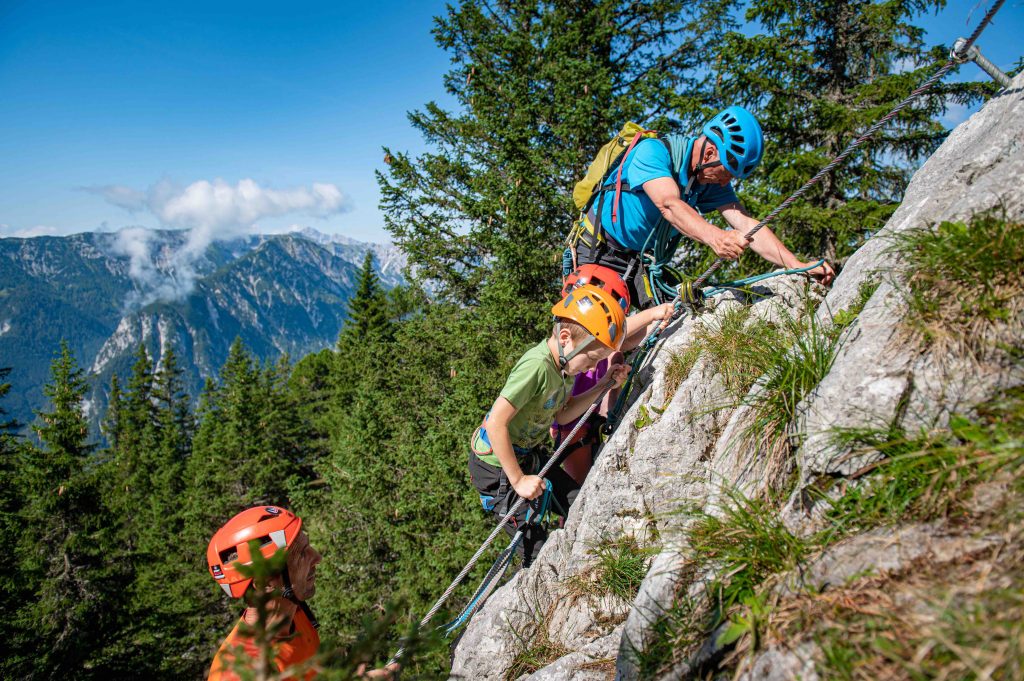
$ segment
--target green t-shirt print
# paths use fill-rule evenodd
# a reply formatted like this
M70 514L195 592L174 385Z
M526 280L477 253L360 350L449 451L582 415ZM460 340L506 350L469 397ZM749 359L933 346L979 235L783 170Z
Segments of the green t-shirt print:
M531 448L541 443L547 437L555 415L569 400L574 378L564 376L558 368L545 341L542 341L524 354L513 368L500 394L516 408L517 412L509 424L509 432L514 447Z

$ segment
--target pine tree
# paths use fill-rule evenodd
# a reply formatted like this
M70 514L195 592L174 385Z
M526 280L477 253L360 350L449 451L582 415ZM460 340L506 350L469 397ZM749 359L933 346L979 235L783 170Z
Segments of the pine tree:
M766 212L796 189L936 70L948 54L948 46L924 47L923 30L910 22L922 13L943 8L945 0L879 2L875 0L832 0L804 4L789 0L762 0L747 5L745 19L764 31L748 37L736 31L728 35L713 66L722 105L737 103L751 107L763 125L767 146L763 167L743 187L749 205L755 213ZM881 227L896 208L912 171L941 143L947 132L937 119L950 102L970 103L977 100L987 88L978 83L941 85L916 101L775 221L773 227L794 250L810 257L845 258L872 232Z
M8 418L8 412L0 405L0 540L7 549L0 556L0 607L5 614L5 621L34 598L34 583L22 575L17 553L14 549L22 542L22 510L25 500L19 478L18 464L23 444L17 441L15 434L19 426L17 422ZM25 664L25 653L17 653L17 647L12 645L0 663L0 675L4 678L15 678L14 670ZM6 396L10 389L10 384L5 381L12 369L8 367L0 367L0 401ZM23 637L15 635L13 643Z
M145 495L131 497L132 512L140 519L135 565L136 569L133 585L132 620L136 632L132 653L148 662L150 677L177 678L191 663L193 604L182 596L181 585L193 577L194 564L181 560L180 552L172 548L181 546L181 529L184 523L183 500L185 467L190 451L194 425L176 356L172 348L167 345L155 371L149 373L149 385L139 385L142 394L131 396L131 401L139 403L140 413L147 413L149 420L145 426L152 449L143 453ZM197 552L202 546L188 549ZM146 408L140 403L144 396Z
M168 346L164 349L159 366L154 376L151 393L155 411L154 425L157 432L156 445L151 463L150 488L153 492L152 504L154 518L163 517L180 507L179 498L183 488L184 468L191 451L195 423L190 407L190 397L185 391L181 368L172 347Z
M390 326L387 308L387 297L381 287L373 266L374 257L372 251L367 251L361 270L356 293L348 302L348 316L339 341L338 345L365 342L374 334L387 334Z
M698 70L710 45L728 24L716 18L717 1L640 3L620 1L564 0L556 3L522 0L497 3L462 2L436 21L435 38L452 55L453 69L445 76L445 86L464 111L453 115L432 102L409 118L436 149L416 159L388 150L388 176L380 175L386 226L409 256L419 279L436 281L441 294L467 305L489 300L502 325L515 325L531 336L547 321L538 302L550 299L556 287L560 246L575 216L570 199L572 187L598 148L628 119L642 119L665 130L700 107L708 89Z
M153 463L151 458L157 446L156 411L152 395L153 365L145 346L140 344L136 353L136 359L125 391L121 392L119 384L113 383L111 388L112 412L108 411L105 428L115 437L111 441L110 456L112 467L110 479L113 489L108 495L107 503L121 521L122 541L130 556L128 560L133 561L139 534L147 525L149 519L139 512L139 505L150 498L152 491L150 477Z
M43 389L51 405L51 411L37 413L41 425L32 427L43 447L26 449L19 463L18 480L24 503L20 510L21 536L17 550L20 565L19 578L36 587L37 599L25 602L14 616L14 625L26 639L34 641L32 658L17 676L41 678L104 676L94 662L102 657L102 649L113 631L120 600L120 572L106 560L111 543L108 518L101 505L96 470L89 457L95 447L88 442L88 425L82 409L86 383L65 341L60 350L51 367L52 379Z

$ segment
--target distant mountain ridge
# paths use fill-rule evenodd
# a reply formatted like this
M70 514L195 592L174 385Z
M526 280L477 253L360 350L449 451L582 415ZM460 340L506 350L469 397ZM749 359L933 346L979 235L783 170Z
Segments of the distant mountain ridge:
M105 409L111 375L127 376L140 342L158 363L166 347L173 346L185 371L184 380L192 396L197 396L205 379L215 376L236 336L262 361L274 361L286 352L294 358L333 345L344 322L347 301L354 290L366 251L373 251L377 274L386 289L404 282L405 255L392 244L365 243L308 229L280 235L258 235L211 243L182 266L181 254L188 245L186 232L139 229L132 233L82 233L67 237L0 238L0 366L11 366L11 391L1 406L24 424L45 404L41 388L48 378L49 363L62 338L67 340L79 364L89 371L92 388L87 406L94 421Z

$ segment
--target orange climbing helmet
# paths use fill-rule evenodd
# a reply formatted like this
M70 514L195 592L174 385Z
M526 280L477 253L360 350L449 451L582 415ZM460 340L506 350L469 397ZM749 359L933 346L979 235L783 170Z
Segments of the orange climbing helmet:
M610 293L592 284L585 284L571 291L551 309L556 319L567 319L578 323L588 331L591 336L575 344L572 352L565 356L559 343L559 366L563 369L570 360L595 340L613 350L619 350L623 341L625 326L625 312Z
M563 298L576 288L583 285L592 284L612 294L624 311L628 311L631 303L628 288L619 274L610 268L596 264L585 264L580 266L566 277L563 284L562 294Z
M302 520L291 511L275 506L257 506L238 513L215 533L208 546L207 557L210 573L230 598L241 598L253 580L244 576L236 569L235 563L250 564L252 559L249 547L250 540L258 540L260 544L260 553L269 559L279 548L287 549L294 543L302 528Z

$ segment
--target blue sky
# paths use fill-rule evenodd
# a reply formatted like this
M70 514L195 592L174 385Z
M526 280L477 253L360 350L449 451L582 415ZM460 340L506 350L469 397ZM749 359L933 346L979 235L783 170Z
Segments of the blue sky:
M382 166L382 145L416 152L424 143L407 122L406 113L433 99L451 106L441 82L450 62L429 34L434 16L444 11L443 1L305 2L61 2L0 0L0 236L168 225L230 230L255 222L265 230L282 230L295 223L366 240L386 240L373 171ZM985 54L1007 69L1020 57L1019 34L1024 25L1024 0L1009 0L980 42ZM953 0L940 15L922 19L930 40L948 42L971 31L989 4ZM975 65L962 66L960 77L975 77ZM959 122L968 112L954 110L949 122Z

